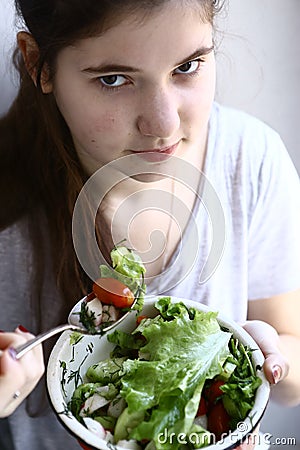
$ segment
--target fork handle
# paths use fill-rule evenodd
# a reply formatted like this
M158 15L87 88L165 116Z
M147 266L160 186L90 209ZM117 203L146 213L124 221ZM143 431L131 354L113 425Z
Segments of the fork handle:
M38 335L34 338L21 345L11 349L12 352L15 359L19 359L25 354L44 341L48 339L57 334L67 330L72 330L80 332L85 331L81 327L69 324L65 324L56 327L52 329ZM0 358L3 352L0 350Z

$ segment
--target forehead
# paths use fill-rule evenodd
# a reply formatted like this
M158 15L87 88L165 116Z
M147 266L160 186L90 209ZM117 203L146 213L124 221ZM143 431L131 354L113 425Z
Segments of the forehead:
M156 61L163 59L168 63L173 63L184 58L202 46L212 46L212 24L203 21L202 9L198 1L179 2L175 3L171 1L145 15L141 12L129 17L125 16L122 20L107 29L98 36L79 40L72 46L62 51L62 56L75 57L82 70L86 64L94 65L100 62L124 64L129 62L136 66L153 66Z
M214 8L211 0L143 0L131 1L129 0L119 5L117 11L111 8L111 10L104 19L104 28L108 29L114 26L124 20L141 23L151 16L160 15L161 12L165 12L167 15L176 10L180 11L181 14L188 14L197 15L198 18L204 22L208 22L212 24L214 13Z

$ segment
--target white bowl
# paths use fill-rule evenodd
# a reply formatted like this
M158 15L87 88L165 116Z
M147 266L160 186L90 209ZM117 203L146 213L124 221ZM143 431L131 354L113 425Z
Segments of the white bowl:
M76 344L70 344L71 331L66 331L60 337L52 350L47 367L47 384L50 400L55 411L63 424L74 437L90 447L102 450L111 450L112 445L101 439L82 425L67 409L67 404L71 399L76 386L72 374L79 373L83 380L87 370L91 365L108 358L114 345L108 342L106 336L92 335L94 336L83 335L81 340ZM220 450L234 448L250 434L260 421L268 403L270 392L270 386L264 375L263 370L258 370L257 375L261 378L262 382L256 393L255 404L250 414L244 421L239 423L238 428L223 440L204 448L210 450ZM262 353L253 339L242 327L219 313L217 319L220 325L226 328L242 343L253 349L253 361L255 367L263 365L264 358ZM151 317L158 315L154 305L158 298L153 297L146 300L141 314ZM136 315L133 311L118 327L121 330L131 332L136 326ZM188 306L204 311L212 311L207 306L185 299L172 297L172 302L182 301ZM112 446L119 450L123 449L119 446ZM62 361L65 362L65 368L61 365Z

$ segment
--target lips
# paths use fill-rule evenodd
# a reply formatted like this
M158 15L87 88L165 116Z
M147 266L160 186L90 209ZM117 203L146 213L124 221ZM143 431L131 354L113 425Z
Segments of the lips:
M132 151L133 154L137 154L138 155L144 159L149 162L160 162L165 160L171 156L176 152L177 148L179 145L180 141L177 142L177 143L171 146L166 147L162 148L149 149Z

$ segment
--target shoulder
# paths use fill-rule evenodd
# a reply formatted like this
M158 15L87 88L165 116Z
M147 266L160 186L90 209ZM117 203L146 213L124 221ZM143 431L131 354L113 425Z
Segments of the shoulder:
M29 255L31 252L31 244L29 232L29 228L27 218L24 218L20 220L0 231L0 256L2 261L0 266L12 264L18 266L20 259L23 259L25 255Z
M19 323L25 323L28 319L30 300L32 280L31 276L32 274L33 260L32 247L29 236L27 220L23 219L0 231L0 300L1 304L5 305L5 311L0 317L0 328L5 329L13 329Z
M262 120L242 110L235 108L219 104L218 102L214 102L212 109L211 116L212 120L217 120L219 126L226 126L230 125L230 130L237 132L246 132L249 130L257 129L261 132L269 134L277 134L275 130Z
M278 133L262 121L244 112L225 107L215 104L212 113L209 155L207 169L207 173L215 188L225 204L230 205L230 209L238 218L242 213L249 227L255 217L262 219L263 216L267 217L267 210L269 213L272 205L276 203L278 207L274 209L272 218L268 223L276 219L279 209L290 209L291 214L299 208L300 194L300 188L299 177L292 161Z
M253 174L256 178L262 171L270 173L276 171L285 172L283 171L295 172L295 170L283 141L277 131L261 120L243 111L228 107L215 103L212 110L210 125L210 137L213 141L214 153L216 158L220 158L227 169L237 169L248 175Z
M243 111L215 103L213 106L211 117L211 129L216 132L218 136L222 139L230 140L230 142L237 144L237 143L246 145L248 143L266 145L268 141L281 141L279 134L265 122Z

